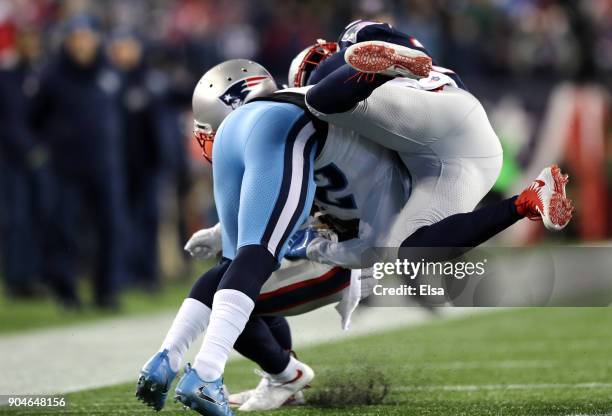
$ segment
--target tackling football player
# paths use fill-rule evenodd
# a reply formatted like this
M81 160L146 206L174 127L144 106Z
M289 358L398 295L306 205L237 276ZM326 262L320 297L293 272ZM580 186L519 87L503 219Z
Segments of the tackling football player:
M413 238L405 240L403 245L445 246L457 243L467 247L479 244L525 216L543 219L547 228L558 230L567 224L571 216L571 203L565 196L564 187L566 179L555 166L544 170L538 179L518 197L511 198L501 204L488 207L469 214L450 216L448 220L443 220L414 234ZM298 86L310 75L308 69L312 70L322 61L335 52L336 45L320 42L311 48L305 50L293 61L289 81ZM320 239L317 244L309 245L307 241L297 242L304 247L308 246L310 257L331 264L351 265L343 262L343 254L353 252L344 248L355 246L355 241L337 243ZM442 90L447 85L452 86L463 85L458 77L451 71L438 67L435 74L410 87L430 91ZM466 237L462 240L455 239L449 240L444 238L444 233L450 226ZM190 247L196 250L201 249L195 239ZM208 243L200 240L200 244L203 250ZM405 35L402 39L411 39L410 42L417 42ZM381 26L386 29L388 25L372 24Z
M213 383L207 383L201 380L198 376L199 372L198 372L194 374L194 372L191 368L185 377L184 377L179 385L179 388L177 388L177 392L179 393L179 397L182 399L187 398L189 399L189 404L195 404L196 411L197 410L206 412L207 411L217 411L220 409L224 412L228 409L225 408L228 407L223 405L224 396L222 390L219 386L221 386L222 382L221 383L220 379L216 379ZM216 407L210 407L211 405L207 406L205 402L204 404L201 399L200 395L194 395L192 386L189 386L189 383L187 389L185 389L186 394L182 398L181 396L181 392L179 391L182 385L184 380L189 380L190 377L192 380L192 384L197 385L202 389L206 389L207 386L210 386L214 389L208 389L207 392L207 397L210 398L210 394L213 393L217 393L217 397L220 399L218 402L213 404L217 405L221 404L222 405L215 408ZM330 200L329 196L326 192L322 198L318 198L325 200L327 196L327 203L331 202L331 206L333 206L335 202L337 205L340 199ZM328 191L334 192L338 191L337 184L339 183L331 184L331 182L327 185L334 185L332 186L328 186L327 192ZM334 172L332 176L329 172L328 174L331 178L336 177L336 180L338 177L337 172ZM518 215L515 211L513 219L515 217L514 221L522 216ZM202 351L200 351L205 353L202 355L206 355L206 351L205 351L204 347L206 344L206 337L205 340ZM347 199L345 198L343 199L344 203L349 203L351 202L350 198ZM224 352L225 356L220 359L223 363L227 356L227 352ZM204 287L208 283L208 287L210 292L210 282L205 282ZM225 248L225 235L224 237L224 256L226 252L227 252ZM206 374L206 368L203 368L201 372ZM216 186L215 191L216 193L219 188L221 186ZM214 302L209 302L213 304L213 316L214 314ZM230 347L231 349L231 344L225 349L229 350ZM209 413L212 414L225 414L227 413ZM210 326L207 334L207 338L210 331ZM240 330L237 331L233 330L234 333L238 332L239 334ZM212 281L215 286L216 284L214 280L213 279ZM226 321L230 321L231 320L226 317ZM196 359L196 366L198 363L198 359ZM210 128L210 125L206 126L202 126ZM206 148L206 141L204 141L204 144ZM215 176L215 181L217 180L217 176ZM216 286L212 289L217 289L217 286ZM218 160L216 156L215 155L215 160ZM223 217L222 219L222 227L223 225ZM199 283L204 279L200 279ZM246 318L248 318L248 314L246 314ZM163 355L163 351L159 354ZM208 399L204 398L204 402ZM358 201L363 203L363 200ZM278 257L275 259L277 260L280 258ZM215 150L217 147L219 146L215 146ZM346 147L350 149L350 146ZM217 151L215 151L215 154L217 154ZM242 163L246 163L244 161L244 159ZM232 249L232 246L230 246L230 249ZM215 290L212 290L213 294ZM354 199L352 202L355 203ZM160 359L159 359L156 361L160 361ZM248 117L248 112L247 115L246 117ZM205 414L209 414L207 413L202 413ZM299 108L299 104L297 107ZM240 234L238 231L238 235ZM162 356L161 360L163 360ZM200 355L199 353L198 358ZM287 99L287 97L284 98ZM360 142L364 140L359 141ZM212 145L212 143L209 144ZM342 171L339 172L342 173ZM242 202L242 200L239 201ZM219 275L219 273L216 274ZM232 77L227 77L230 78ZM247 107L242 107L245 108ZM351 165L346 165L349 166ZM533 211L536 212L538 211ZM216 294L215 297L216 299ZM196 296L191 296L194 297ZM251 309L252 311L252 306ZM145 368L146 370L146 365Z
M321 191L316 199L351 211L357 218L361 208L372 203L373 193L383 174L409 186L409 178L404 171L393 172L381 169L386 159L393 170L393 153L372 142L355 138L348 141L344 135L328 135L326 123L317 121L305 108L302 95L278 94L261 101L254 101L253 97L276 88L265 70L253 62L234 60L217 66L204 75L194 94L194 106L196 110L196 127L206 155L210 158L212 149L215 198L221 225L223 259L196 282L188 298L198 302L186 301L170 331L197 333L207 329L203 344L194 364L180 381L176 391L178 400L204 414L230 414L221 376L229 352L243 330L255 306L255 301L264 283L278 266L286 251L288 239L306 219L315 196L315 167ZM163 405L164 395L177 369L170 364L170 350L164 349L150 360L143 369L138 394L142 399L158 408ZM294 389L299 390L311 380L314 374L307 366L295 364L291 361L285 370ZM348 197L336 200L325 192L336 190L337 178L347 181L342 187ZM338 167L354 164L356 156L360 158L360 169L353 169L351 178L344 178ZM397 196L391 211L395 213L405 200L404 194ZM250 103L236 109L246 98ZM186 325L192 327L194 331L183 331ZM213 136L216 145L211 149Z
M327 59L308 76L299 77L317 85L308 90L306 101L311 112L330 124L351 129L365 137L396 151L411 174L412 193L409 201L395 220L385 247L475 247L525 216L542 220L547 229L559 230L565 227L571 218L572 206L564 191L568 178L555 166L546 168L527 190L519 195L472 212L496 181L501 165L502 149L482 106L474 96L462 88L459 78L451 71L434 66L428 77L417 81L404 77L412 73L411 69L426 57L422 45L412 38L383 23L357 21L348 26L341 36L339 52ZM340 243L326 241L319 237L312 241L307 248L308 258L321 262L337 264L324 253Z

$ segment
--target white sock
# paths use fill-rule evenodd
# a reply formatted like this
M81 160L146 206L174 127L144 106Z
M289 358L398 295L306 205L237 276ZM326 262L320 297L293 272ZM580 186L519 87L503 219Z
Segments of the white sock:
M290 360L286 368L280 373L271 375L274 380L283 383L287 382L296 378L297 374L297 370L299 367L299 361L292 356L290 356Z
M221 377L230 351L246 324L254 307L254 303L252 299L242 292L231 289L223 289L216 292L213 301L213 306L209 325L200 350L195 359L193 366L200 378L206 381L213 381Z
M167 348L170 365L173 371L178 371L183 357L191 344L199 335L205 331L208 325L211 314L211 309L207 306L199 301L191 298L186 298L180 308L160 348L160 352Z

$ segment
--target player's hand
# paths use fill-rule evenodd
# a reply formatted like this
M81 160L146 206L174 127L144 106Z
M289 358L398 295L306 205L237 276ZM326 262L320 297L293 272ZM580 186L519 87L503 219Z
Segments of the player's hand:
M320 241L337 241L337 237L334 232L327 228L322 228L308 227L296 231L290 238L288 243L289 247L284 257L290 260L310 259L308 255L309 248L313 242Z
M200 230L193 234L186 244L184 248L192 257L201 260L205 260L213 258L221 251L221 229L219 223L210 228Z

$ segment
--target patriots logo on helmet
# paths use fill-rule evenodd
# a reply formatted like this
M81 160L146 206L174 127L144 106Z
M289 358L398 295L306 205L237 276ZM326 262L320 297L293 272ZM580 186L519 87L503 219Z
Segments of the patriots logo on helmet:
M231 85L218 97L224 104L233 109L235 109L243 104L247 96L252 88L260 84L270 77L264 76L253 76L238 81Z

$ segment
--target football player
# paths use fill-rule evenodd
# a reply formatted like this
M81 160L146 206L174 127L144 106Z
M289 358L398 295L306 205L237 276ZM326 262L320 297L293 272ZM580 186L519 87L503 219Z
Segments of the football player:
M444 246L453 244L468 247L479 244L524 216L543 219L547 228L556 230L565 226L571 217L570 201L566 198L564 189L567 178L561 174L558 168L552 167L544 170L539 178L518 197L514 197L497 205L463 215L450 215L448 220L436 221L434 227L418 227L418 233L404 241L404 245ZM359 262L359 255L367 244L357 240L341 242L331 242L321 238L313 244L308 244L309 258L331 264L340 264L346 267L360 267L346 260L348 253ZM308 66L311 70L336 51L336 45L318 41L316 45L303 51L292 64L289 81L298 85L308 77ZM462 84L459 78L451 71L439 68L440 72L436 71L428 78L415 83L404 80L412 88L428 91L442 92L446 86L456 87ZM445 239L444 232L454 228L464 239ZM488 123L482 122L486 137ZM192 249L198 249L198 243L193 241ZM460 138L462 144L471 145ZM203 248L210 243L201 242ZM387 48L395 47L388 44Z
M317 200L352 213L347 219L357 218L366 206L379 202L373 195L381 180L393 178L406 192L387 199L391 212L396 212L404 204L410 177L402 170L396 169L395 156L392 152L370 141L348 136L328 133L328 125L313 118L305 108L303 95L279 94L257 101L252 98L274 89L275 85L264 69L251 61L233 60L211 69L200 81L194 94L195 130L208 159L214 159L213 168L216 202L221 224L222 260L197 281L169 331L168 346L155 355L143 368L137 394L141 399L157 408L161 408L168 388L178 369L174 354L206 329L206 334L200 352L177 386L177 399L203 414L231 414L223 387L222 372L229 352L248 322L263 284L277 268L288 247L288 239L306 219L315 197L315 180L320 184ZM274 376L276 380L296 393L313 378L313 371L307 366L291 357L284 370ZM344 177L340 167L352 165L358 160L362 169L354 169L350 178ZM337 199L327 193L338 191L338 179L346 197ZM237 100L250 102L234 110ZM245 95L236 99L231 97L232 93Z
M215 298L201 301L212 305L211 319L201 352L196 359L194 369L189 369L177 388L178 399L205 414L230 414L220 377L229 350L244 327L254 305L253 300L287 248L287 239L305 217L304 209L305 201L313 199L315 149L322 148L322 154L328 146L332 155L339 148L338 161L344 155L348 163L351 146L342 147L340 143L347 140L329 140L335 136L327 134L327 141L323 143L325 136L320 130L326 126L316 126L303 109L303 103L290 94L281 94L272 99L242 107L232 114L220 128L217 140L224 144L231 136L239 143L215 145L214 149L215 163L215 190L220 213L224 256L233 257L233 261L224 261L195 284L208 288L199 294L192 292L194 299L209 297L216 291ZM357 204L355 198L336 198L338 192L353 191L347 187L350 183L338 166L327 174L328 188L321 199L330 206L342 206L349 209ZM143 371L147 375L147 368L155 368L168 361L166 348L153 358ZM257 206L244 208L254 215L241 215L244 194L250 196L245 201ZM245 283L236 277L247 273L255 276L255 282ZM265 129L269 140L261 140L253 124ZM197 126L208 135L213 132L212 125L208 123ZM513 221L522 217L517 205L513 204ZM415 72L422 70L422 59L413 61ZM526 205L528 212L539 214L533 202ZM209 154L213 138L202 141ZM253 192L255 186L249 180L262 186L263 194ZM261 222L252 227L248 220L268 219L265 224ZM353 144L363 147L366 140L358 139ZM212 89L215 84L203 79L205 85ZM283 131L268 130L284 125ZM229 180L219 183L220 174ZM352 174L359 174L360 169L350 169ZM265 260L256 266L257 256ZM248 122L242 123L235 121L237 117ZM274 106L278 101L285 105L280 107ZM264 215L259 215L256 208L263 210ZM263 156L260 147L268 149ZM447 223L437 231L449 228ZM277 136L282 138L276 141L269 139ZM276 192L265 193L274 187ZM266 181L277 184L270 187ZM221 310L217 317L214 310ZM298 190L292 195L291 189ZM241 206L236 209L238 200Z
M324 61L311 74L299 77L316 84L307 91L306 102L312 113L333 125L350 129L371 140L396 151L411 174L412 193L410 199L394 222L385 247L474 247L515 222L522 216L543 220L545 227L559 231L569 222L573 208L565 193L567 178L556 166L545 168L527 192L472 212L476 205L490 189L496 180L501 166L502 149L483 108L477 99L463 88L460 80L452 71L434 66L428 77L418 80L405 78L412 73L409 67L426 55L420 42L383 23L357 21L349 25L341 36L339 52ZM307 249L308 258L321 262L338 264L324 254L337 242L327 242L319 237L310 243Z

